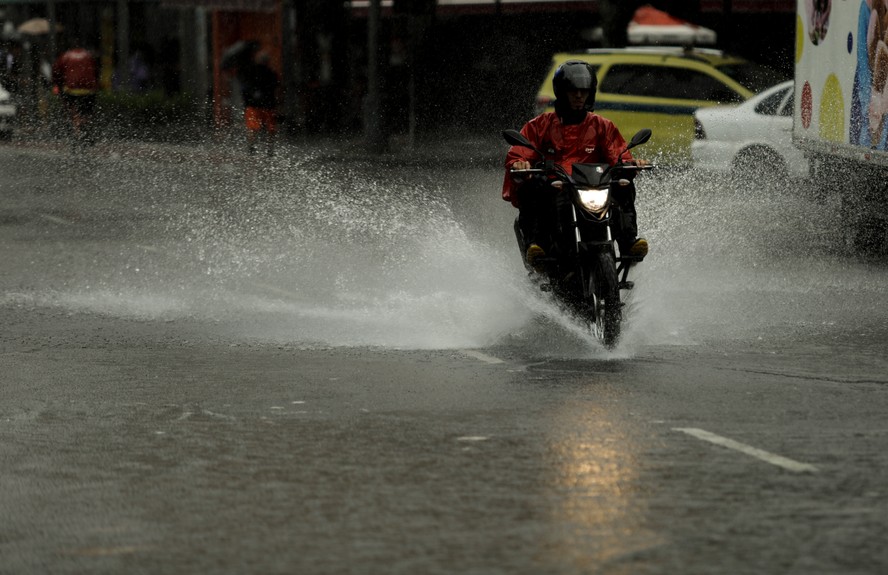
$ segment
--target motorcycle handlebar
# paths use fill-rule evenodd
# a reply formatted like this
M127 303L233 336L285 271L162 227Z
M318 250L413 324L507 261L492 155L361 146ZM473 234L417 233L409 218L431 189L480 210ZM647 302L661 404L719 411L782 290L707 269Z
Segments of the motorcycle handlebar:
M619 164L615 166L614 165L614 169L628 170L633 171L646 171L654 169L656 166L653 164L648 164L641 166L636 165L632 164Z
M651 163L643 166L639 166L630 164L619 164L613 167L623 170L640 171L647 171L652 170L657 167ZM520 169L510 168L510 173L515 174L539 174L553 171L539 168L534 168Z

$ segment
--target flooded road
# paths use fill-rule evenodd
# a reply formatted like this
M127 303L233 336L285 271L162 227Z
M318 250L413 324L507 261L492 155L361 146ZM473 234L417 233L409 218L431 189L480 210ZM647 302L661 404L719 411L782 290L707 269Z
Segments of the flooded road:
M888 565L882 542L888 521L888 429L883 422L888 402L888 264L843 256L834 205L811 202L799 190L749 191L699 174L660 172L639 183L640 227L653 249L636 273L624 342L608 353L526 282L510 227L515 211L499 198L501 171L481 161L395 164L356 157L337 163L323 150L298 147L258 165L238 153L173 147L101 146L82 163L55 149L0 147L0 262L2 401L0 408L0 483L4 490L0 573L197 573L879 573Z

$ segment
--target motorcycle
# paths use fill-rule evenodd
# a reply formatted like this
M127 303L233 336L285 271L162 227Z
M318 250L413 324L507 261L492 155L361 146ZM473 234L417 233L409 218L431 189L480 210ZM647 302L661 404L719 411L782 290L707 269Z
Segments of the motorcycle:
M570 173L557 165L516 130L505 130L502 135L510 145L524 147L534 151L540 159L531 168L510 170L514 177L524 176L528 180L544 187L541 193L553 192L553 209L546 227L548 239L545 257L535 258L532 267L525 256L528 246L517 218L514 227L524 264L530 274L538 280L542 290L553 294L566 309L587 323L590 330L605 347L613 349L619 340L623 318L621 291L633 289L633 282L627 280L630 267L643 258L620 253L611 228L613 224L619 225L622 216L614 195L621 187L630 186L639 171L653 169L653 165L639 166L623 162L623 155L629 150L648 141L652 133L649 128L636 133L621 153L617 164L574 164Z

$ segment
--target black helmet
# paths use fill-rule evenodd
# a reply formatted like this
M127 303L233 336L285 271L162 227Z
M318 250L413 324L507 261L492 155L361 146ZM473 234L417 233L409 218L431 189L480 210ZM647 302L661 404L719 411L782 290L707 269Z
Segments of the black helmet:
M571 60L560 65L556 71L553 80L553 90L557 100L567 102L567 92L572 89L590 90L586 102L585 108L588 112L593 110L596 94L598 81L594 67L586 62L575 60Z

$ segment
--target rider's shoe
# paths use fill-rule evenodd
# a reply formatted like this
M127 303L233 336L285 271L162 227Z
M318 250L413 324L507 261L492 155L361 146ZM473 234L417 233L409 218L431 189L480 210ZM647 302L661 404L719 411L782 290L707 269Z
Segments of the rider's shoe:
M542 247L535 243L531 243L526 252L526 263L538 273L543 273L544 269L541 263L537 262L538 259L545 257L545 252Z
M648 242L643 238L637 238L630 248L629 251L629 255L636 258L643 259L648 253L649 249Z

